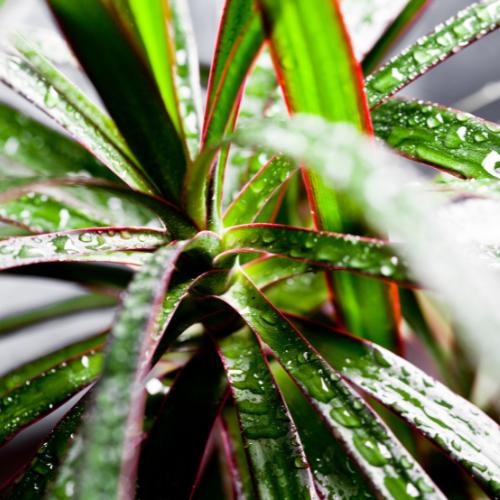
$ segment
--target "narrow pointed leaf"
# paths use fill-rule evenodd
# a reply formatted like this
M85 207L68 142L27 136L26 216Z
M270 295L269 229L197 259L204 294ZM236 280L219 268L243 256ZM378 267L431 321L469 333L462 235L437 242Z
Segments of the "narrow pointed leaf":
M380 278L391 279L405 283L409 281L408 273L404 265L388 243L381 240L350 235L307 230L293 227L273 224L250 224L252 225L236 226L226 231L223 238L223 242L227 250L253 251L270 253L280 257L285 257L300 260L310 265L316 265L334 269L343 269L358 272Z
M142 172L135 162L123 149L122 145L115 138L110 136L109 126L104 129L102 121L109 120L70 82L64 77L39 53L34 48L29 47L22 53L26 56L30 56L28 61L17 56L9 55L3 55L0 64L0 77L2 81L35 105L67 130L69 134L91 152L118 177L131 187L140 191L151 193L155 192L154 186Z
M290 162L290 161L284 158L276 157L262 167L248 182L237 195L226 211L223 217L223 222L225 227L254 222L267 203L293 173L296 170Z
M327 427L297 387L280 366L276 364L273 367L273 373L285 397L286 402L295 421L309 461L314 464L313 471L315 482L324 498L346 498L350 499L369 498L375 498L369 489L365 480L352 461L334 438Z
M65 0L49 0L49 4L76 54L99 93L109 111L143 169L168 198L175 202L179 201L186 165L186 159L182 143L173 123L164 106L160 93L146 62L135 49L126 13L127 8L118 2L102 2L98 0L86 0L75 3Z
M297 431L269 369L257 340L249 330L242 330L219 342L219 348L237 410L242 431L246 443L249 460L254 476L260 498L282 498L288 496L295 498L316 498L310 467L307 461Z
M386 31L380 36L374 45L364 58L362 65L365 74L369 74L376 68L383 58L401 35L415 20L427 4L431 3L427 0L406 0L404 9L400 11L398 16L392 20ZM356 45L356 37L354 37L354 42Z
M423 103L419 101L407 101L392 99L373 110L372 115L375 134L397 151L414 160L421 161L450 173L464 178L473 179L500 177L496 168L500 160L500 127L496 124L485 121L465 113L430 103Z
M326 360L349 380L361 387L369 394L386 405L430 439L449 456L461 464L494 498L500 491L500 459L497 452L500 447L500 428L495 422L473 405L451 391L445 386L427 375L410 363L383 348L366 341L338 333L326 332L312 325L306 326L304 332L315 347L324 355Z
M80 145L54 130L45 126L6 104L1 103L0 108L0 175L35 175L40 176L44 175L61 176L78 174L113 180L117 179L106 167Z
M81 402L71 410L56 427L45 442L22 475L8 490L9 498L13 500L35 500L46 494L50 485L55 478L59 467L65 456L65 454L74 438L74 436L81 424L85 405Z
M370 107L374 107L399 90L410 83L436 65L463 48L496 29L500 26L500 0L485 0L473 4L437 27L434 32L420 39L386 64L379 70L364 81Z
M0 335L28 327L37 324L81 312L93 310L101 308L108 308L116 305L116 298L98 294L90 294L63 300L29 310L25 310L21 313L10 314L6 316L0 317Z
M411 495L410 492L425 498L444 498L425 473L367 405L363 401L320 356L279 312L265 299L244 274L240 273L236 282L226 294L220 297L237 310L250 327L272 350L281 364L296 382L301 390L340 442L360 468L375 491L384 497L397 499Z
M227 395L227 383L222 365L213 347L209 346L196 355L184 368L167 395L162 410L149 434L148 440L144 443L139 473L139 494L145 500L165 497L174 498L191 498L195 488L199 469L210 433Z
M76 358L64 361L33 378L27 379L23 385L3 394L0 399L0 444L4 443L26 426L49 413L66 401L72 396L93 382L101 373L103 358L102 352L97 352L93 350L81 353Z
M75 478L75 491L82 497L131 495L135 488L135 478L138 456L139 439L142 432L142 416L145 398L144 380L149 368L154 351L160 339L157 327L160 321L165 325L178 307L180 297L168 303L169 308L164 311L164 301L168 299L168 292L177 261L188 242L180 242L163 248L154 253L140 272L136 274L130 286L121 311L111 333L111 340L106 355L102 379L95 392L94 404L82 431L85 447L77 460L79 471Z
M140 251L151 250L168 242L166 234L160 231L129 229L131 228L108 228L100 229L79 230L33 236L11 238L0 242L0 270L44 262L98 261L111 262L121 262L134 264L142 262L133 254L127 254L127 251Z

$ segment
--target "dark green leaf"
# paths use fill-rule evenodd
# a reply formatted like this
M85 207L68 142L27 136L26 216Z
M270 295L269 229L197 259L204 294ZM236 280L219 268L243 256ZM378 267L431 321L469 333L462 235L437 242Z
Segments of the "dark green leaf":
M103 3L99 0L83 0L75 3L67 0L48 0L71 45L131 149L148 175L169 199L179 203L186 165L186 159L181 140L165 107L161 95L145 62L134 46L134 35L128 23L127 8L117 1Z
M257 340L249 330L245 329L231 335L219 342L220 351L236 407L238 411L240 424L247 448L249 460L255 479L260 498L314 498L315 494L310 466L306 459L303 448L293 422L278 390Z
M356 236L307 230L295 227L270 224L253 224L230 228L224 233L223 242L225 250L260 252L270 253L279 257L286 257L302 261L312 266L323 266L327 268L355 271L382 279L391 279L405 283L409 281L407 270L388 243L384 241Z
M379 495L389 498L400 499L419 495L423 498L444 498L425 473L367 405L316 352L281 314L265 299L244 274L240 273L236 282L226 294L220 297L237 310L244 320L275 354L280 363L297 383L301 390L364 474L371 485Z
M190 498L195 489L201 463L212 428L227 394L227 386L222 365L213 346L208 346L192 359L182 371L167 395L161 412L143 447L139 473L139 493L141 498L155 500L159 498Z
M495 30L500 26L500 5L497 0L484 0L470 6L437 27L434 32L420 39L365 80L365 84L370 108L375 106L426 72L435 65L472 43L486 34Z

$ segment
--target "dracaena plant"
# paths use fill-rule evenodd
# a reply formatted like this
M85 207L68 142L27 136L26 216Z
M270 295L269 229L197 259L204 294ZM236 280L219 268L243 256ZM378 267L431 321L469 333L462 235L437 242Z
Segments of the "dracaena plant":
M14 34L1 56L0 79L66 130L64 135L4 104L0 108L1 173L0 194L0 270L75 282L89 293L1 319L0 333L10 333L57 317L119 304L111 328L28 362L0 377L0 445L71 399L65 415L33 457L1 485L6 498L156 499L221 498L303 499L308 498L468 498L481 489L492 498L500 498L500 429L493 419L471 402L475 376L498 376L499 326L496 238L489 231L486 239L469 229L498 213L500 134L497 125L434 103L398 99L392 95L438 63L500 26L500 0L485 0L469 7L380 67L382 56L423 7L424 1L242 0L226 0L210 72L203 115L199 68L185 0L47 0L49 6L74 55L47 50L41 40ZM60 71L78 62L105 106L96 105ZM421 177L398 154L446 172L435 181ZM417 366L431 367L439 382Z

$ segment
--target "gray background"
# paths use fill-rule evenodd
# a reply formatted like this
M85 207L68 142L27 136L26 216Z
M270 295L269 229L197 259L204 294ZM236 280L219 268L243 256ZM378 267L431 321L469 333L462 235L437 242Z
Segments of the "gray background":
M498 123L500 116L500 67L498 56L500 32L496 32L455 56L403 91L407 95L458 107ZM28 329L0 339L0 375L22 363L51 350L56 346L69 343L73 339L99 331L109 325L113 311L102 311L89 316L81 316L67 320L53 321L35 329ZM49 280L14 277L0 274L0 317L18 311L82 293L76 286ZM42 0L10 0L0 13L0 30L31 27L35 28L54 27ZM206 64L210 62L222 0L190 0L201 61ZM398 51L471 2L467 0L435 0L423 14L416 25L403 37L393 52ZM0 452L0 477L16 465L16 456L32 446L33 434L24 432ZM9 101L25 109L31 109L5 89L0 88L0 99Z

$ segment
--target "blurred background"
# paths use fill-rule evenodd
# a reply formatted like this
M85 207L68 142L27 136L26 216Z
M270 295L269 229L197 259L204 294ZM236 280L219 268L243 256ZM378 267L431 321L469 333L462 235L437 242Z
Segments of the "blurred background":
M403 94L459 108L495 122L500 122L500 65L498 59L500 35L498 31L466 49L408 87ZM41 327L26 329L13 335L0 335L0 375L36 356L42 355L57 347L105 328L109 325L113 315L113 310L101 310L92 315L78 316L46 323ZM0 318L25 309L76 296L82 293L77 287L53 280L37 279L0 274ZM56 29L43 0L8 0L0 10L0 33L4 36L8 31L18 30L29 35L44 37L48 30L56 34ZM189 0L201 62L208 66L211 60L223 0ZM392 52L396 53L471 2L470 0L433 0L415 24L399 41ZM16 461L32 444L33 438L45 432L58 415L54 415L41 422L33 429L23 432L0 451L0 483L3 476L16 466ZM42 121L46 121L43 115L5 88L0 85L0 99L29 112ZM92 88L81 74L73 71L69 75L97 99Z

